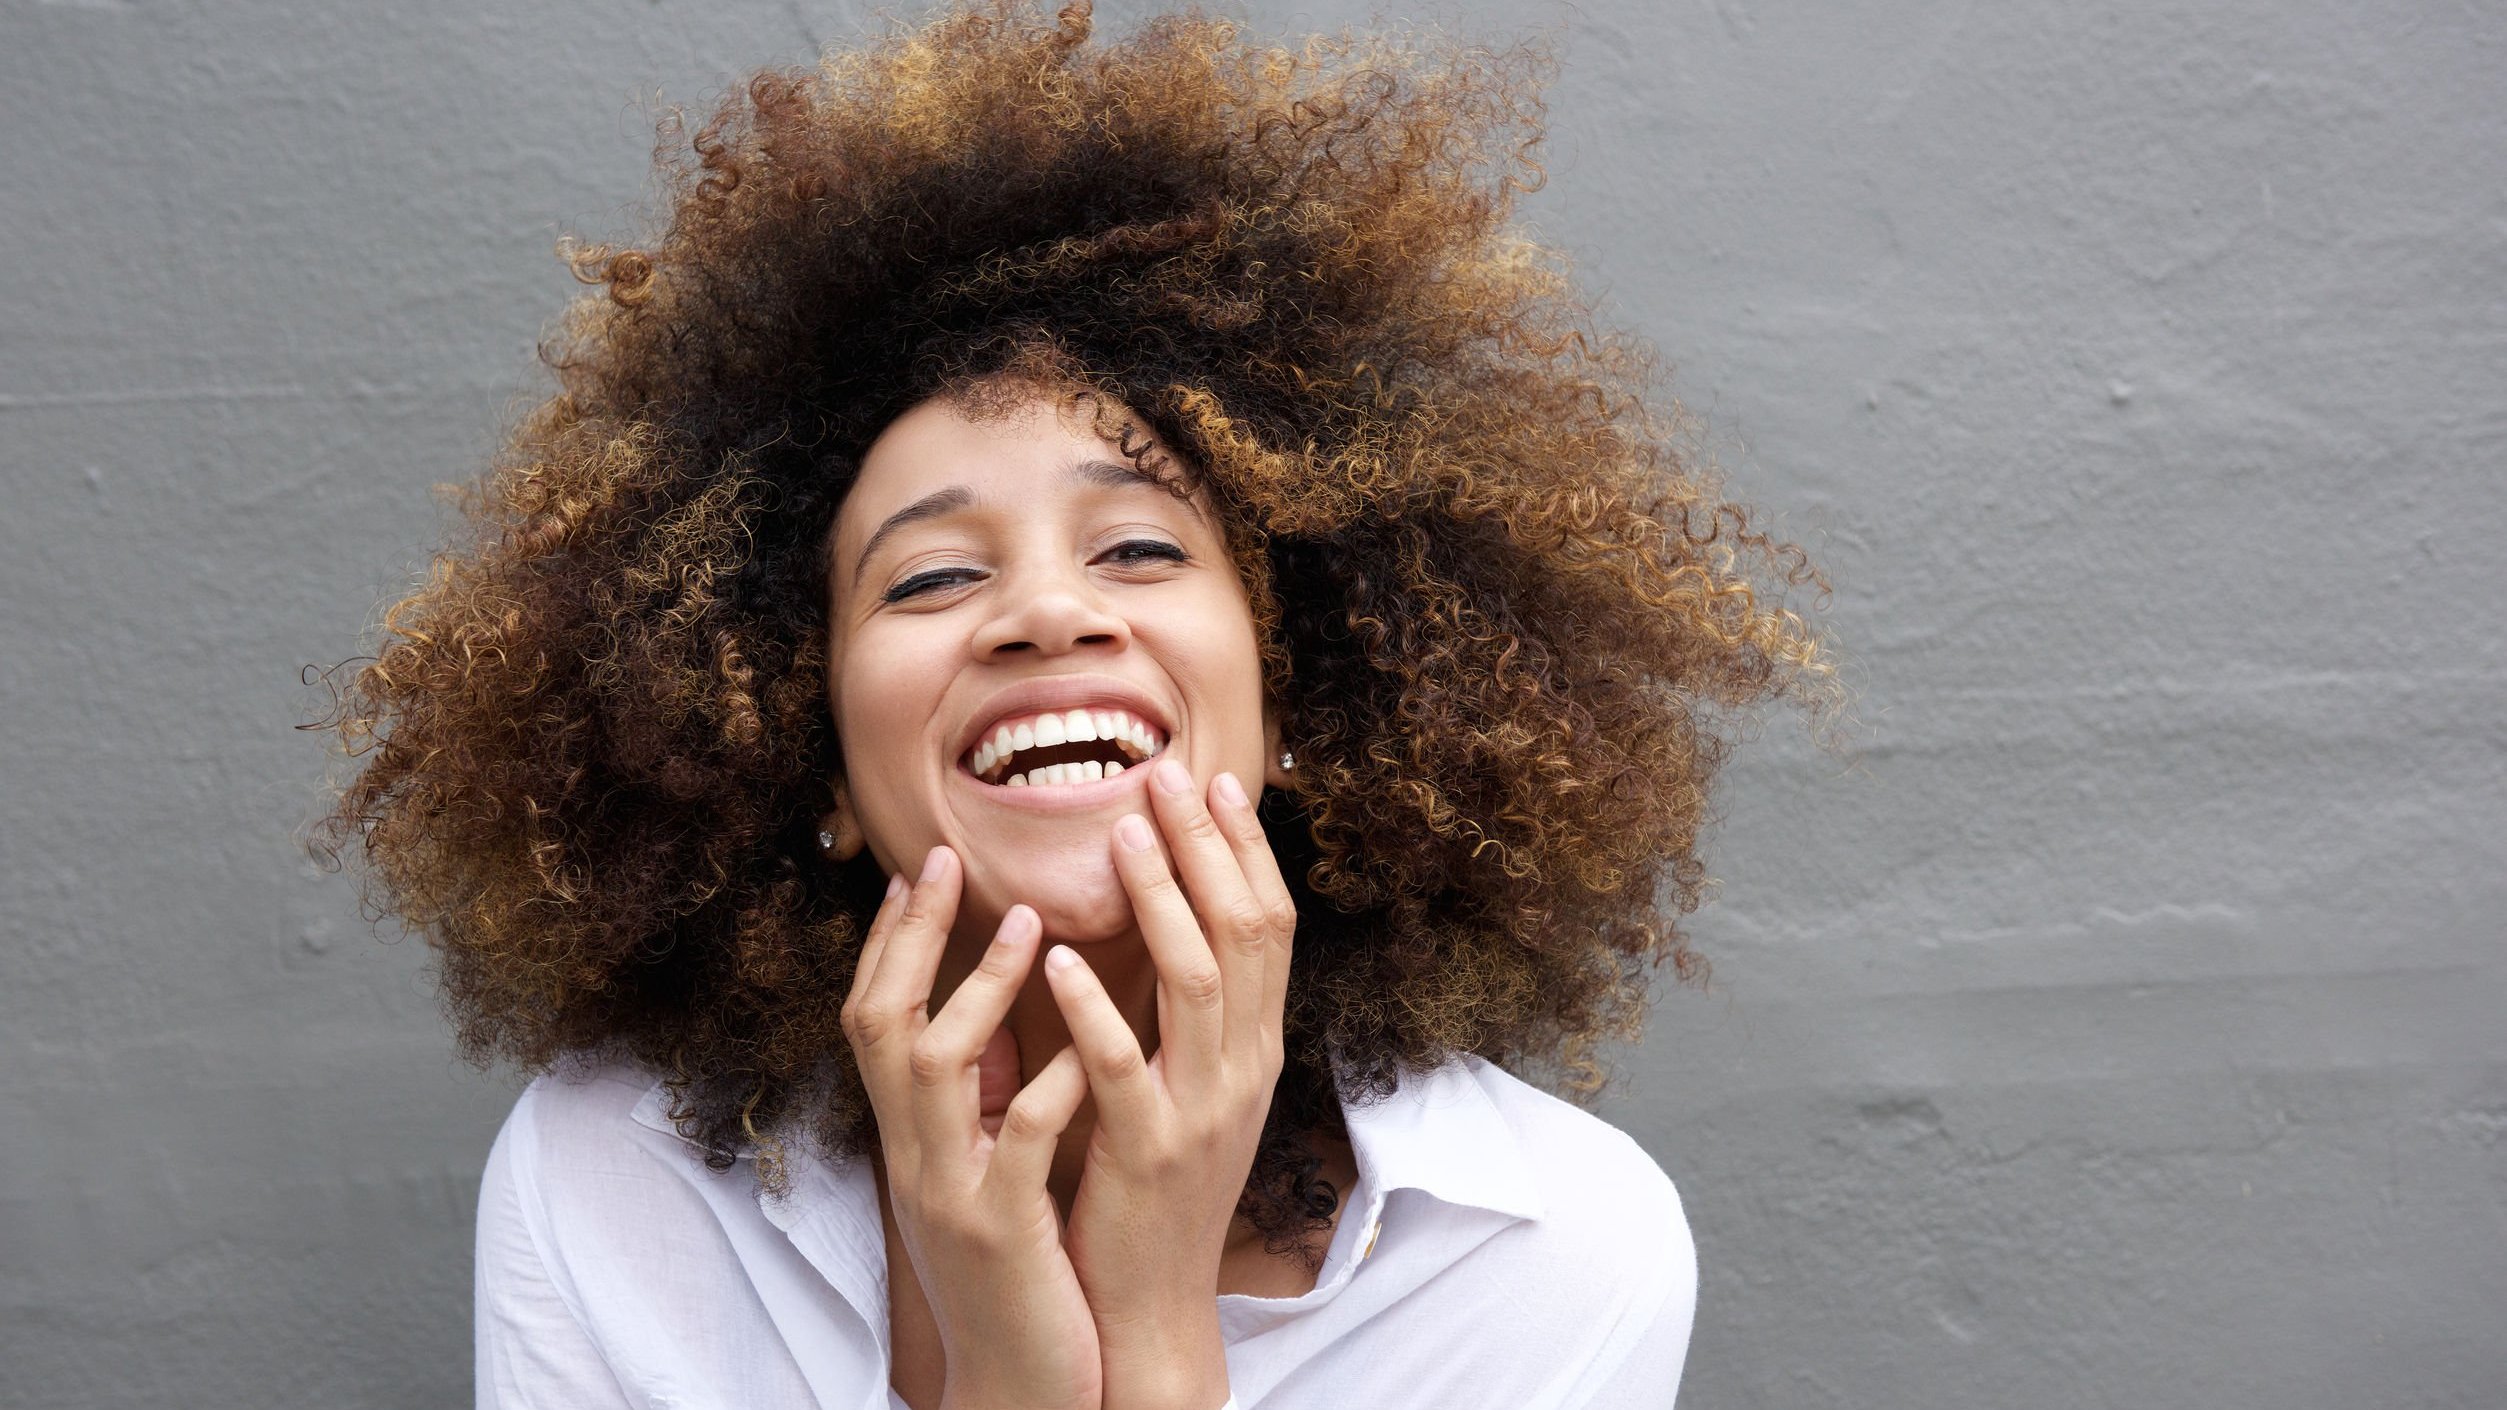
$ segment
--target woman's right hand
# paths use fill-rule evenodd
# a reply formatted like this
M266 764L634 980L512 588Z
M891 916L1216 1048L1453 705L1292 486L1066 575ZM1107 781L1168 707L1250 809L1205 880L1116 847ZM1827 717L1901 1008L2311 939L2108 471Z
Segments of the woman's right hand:
M1045 1410L1098 1410L1102 1389L1100 1349L1091 1313L1062 1242L1060 1217L1044 1184L1058 1140L1089 1090L1075 1048L1060 1052L1011 1101L994 1133L981 1118L978 1059L1003 1020L1041 945L1041 923L1031 907L1012 906L982 959L935 1016L927 1014L930 995L961 896L963 868L949 848L933 848L915 884L895 877L867 937L841 1018L875 1111L893 1215L941 1338L946 1364L945 1410L1017 1406Z

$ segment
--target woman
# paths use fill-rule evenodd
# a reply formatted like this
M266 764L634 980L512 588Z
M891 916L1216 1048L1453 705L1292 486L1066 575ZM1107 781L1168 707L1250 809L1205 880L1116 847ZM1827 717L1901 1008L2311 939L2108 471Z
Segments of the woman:
M466 503L478 533L387 615L383 650L345 689L336 724L363 764L328 821L332 847L359 844L382 903L431 935L467 1051L538 1071L492 1151L479 1207L478 1382L482 1405L1668 1406L1694 1308L1694 1257L1672 1185L1632 1141L1499 1065L1545 1068L1590 1094L1599 1040L1635 1034L1652 969L1693 963L1667 916L1699 901L1697 833L1730 711L1826 686L1816 637L1764 589L1812 575L1720 498L1650 409L1643 345L1596 328L1552 257L1505 226L1535 131L1536 54L1425 54L1376 38L1259 49L1203 16L1159 18L1124 43L1091 47L1085 3L1046 21L982 2L800 72L759 74L671 162L669 225L644 248L574 252L588 297L545 355L562 377Z

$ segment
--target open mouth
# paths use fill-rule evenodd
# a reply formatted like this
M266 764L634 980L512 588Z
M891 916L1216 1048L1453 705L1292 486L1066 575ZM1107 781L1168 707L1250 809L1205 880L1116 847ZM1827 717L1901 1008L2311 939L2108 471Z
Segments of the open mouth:
M1003 721L962 760L963 767L978 780L992 786L1017 787L1075 784L1109 778L1160 754L1168 742L1160 729L1121 707L1044 712Z

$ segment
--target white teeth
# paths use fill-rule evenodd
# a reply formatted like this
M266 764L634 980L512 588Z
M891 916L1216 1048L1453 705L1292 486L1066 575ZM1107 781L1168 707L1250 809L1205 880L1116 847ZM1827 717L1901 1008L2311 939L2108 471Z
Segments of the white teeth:
M1085 762L1036 768L1000 779L1001 786L1038 786L1053 782L1075 783L1117 776L1127 767L1136 767L1163 753L1167 742L1151 724L1127 711L1078 708L1060 713L1046 713L1020 724L999 726L989 739L979 742L967 757L967 766L979 777L987 776L1022 751L1077 742L1118 741L1133 758L1116 762Z

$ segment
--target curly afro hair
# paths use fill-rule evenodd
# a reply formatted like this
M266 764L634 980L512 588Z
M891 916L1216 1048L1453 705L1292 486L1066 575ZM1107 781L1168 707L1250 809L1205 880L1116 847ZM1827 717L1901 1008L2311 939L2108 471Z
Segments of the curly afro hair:
M1047 20L1008 0L967 0L808 67L756 73L693 133L664 122L665 226L636 246L564 247L588 292L541 348L558 384L462 498L468 531L385 616L377 655L333 669L331 728L358 764L311 838L326 859L361 846L371 907L429 935L466 1054L540 1070L572 1054L628 1058L669 1079L680 1129L722 1169L747 1152L771 1186L791 1140L842 1161L874 1148L875 1128L837 1014L884 879L867 857L831 868L813 841L841 762L824 688L826 539L861 456L883 425L916 403L1022 379L1120 410L1125 452L1162 441L1213 496L1250 590L1297 783L1265 812L1301 912L1281 1082L1241 1210L1276 1251L1308 1246L1336 1203L1306 1140L1401 1073L1467 1051L1598 1091L1597 1044L1639 1032L1652 970L1695 966L1673 919L1698 905L1708 784L1754 705L1832 690L1827 648L1780 592L1819 580L1802 555L1720 497L1642 339L1600 326L1557 255L1510 229L1515 195L1535 187L1547 52L1363 33L1262 48L1198 10L1149 20L1122 42L1093 42L1085 0Z

